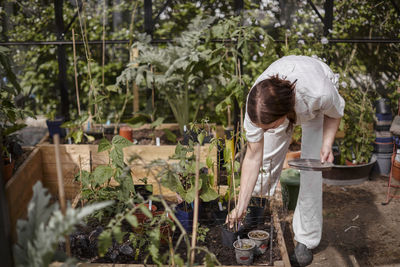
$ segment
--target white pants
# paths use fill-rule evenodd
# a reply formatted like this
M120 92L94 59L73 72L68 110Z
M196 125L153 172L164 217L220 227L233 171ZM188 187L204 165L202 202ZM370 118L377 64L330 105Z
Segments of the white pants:
M310 249L315 248L320 242L322 231L322 173L314 171L300 171L300 188L296 207L293 220L293 228L295 236L295 240L304 244ZM253 196L268 195L268 189L270 195L273 195L280 176L285 158L291 139L292 132L285 133L288 123L287 119L284 124L275 129L274 132L264 132L264 141L263 170L260 174L253 192ZM311 120L303 123L302 124L301 158L320 159L320 151L322 143L323 125L323 114Z

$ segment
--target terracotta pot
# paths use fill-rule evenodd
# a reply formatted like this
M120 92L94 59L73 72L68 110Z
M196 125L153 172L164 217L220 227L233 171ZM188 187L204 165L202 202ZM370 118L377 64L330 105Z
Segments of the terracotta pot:
M139 208L134 214L137 218L138 222L141 223L145 222L148 218L144 213L143 214ZM157 211L157 207L154 205L152 205L151 208L151 212L154 217L157 214L156 209ZM149 208L149 204L144 204L144 207L145 205L147 209ZM139 206L139 204L135 205L138 206Z
M395 180L400 181L400 162L399 162L395 160L393 161L392 170L392 176Z
M123 137L132 142L133 142L132 132L132 128L126 126L122 126L124 127L121 127L119 131L119 135Z
M283 168L286 169L291 167L288 165L288 161L294 159L300 158L301 156L301 151L288 151L286 155L286 158L285 159Z
M10 159L6 158L3 158L4 165L3 166L2 174L4 182L4 184L12 177L15 164L15 162L13 159L10 163Z

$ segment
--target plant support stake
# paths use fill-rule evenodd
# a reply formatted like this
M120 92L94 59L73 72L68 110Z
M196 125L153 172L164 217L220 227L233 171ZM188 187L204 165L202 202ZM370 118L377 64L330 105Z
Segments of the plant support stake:
M56 134L52 137L54 138L55 152L56 161L57 177L58 184L59 198L61 210L63 214L64 216L66 212L66 208L65 193L63 180L61 163L60 158L60 153L59 149L60 139L58 134ZM66 252L69 257L71 254L70 248L69 237L65 235L66 248Z
M196 165L195 186L195 194L194 205L193 226L192 240L191 247L191 265L193 265L195 256L195 251L194 249L196 245L197 228L199 199L198 193L199 181L199 170L200 150L200 144L197 144L196 151Z
M76 91L77 105L78 109L78 113L79 117L81 115L80 104L79 96L78 83L77 68L76 51L75 36L74 29L72 29L73 48L73 53L74 67L75 85Z

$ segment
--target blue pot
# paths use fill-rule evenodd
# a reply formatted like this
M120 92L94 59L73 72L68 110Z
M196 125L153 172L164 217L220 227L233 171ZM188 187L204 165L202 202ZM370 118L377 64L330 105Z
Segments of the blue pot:
M61 128L61 126L64 122L64 117L58 117L54 120L50 121L51 120L46 120L47 128L48 126L49 136L52 138L54 134L58 134L60 137L64 137L66 136L66 132L64 128Z
M393 141L392 137L377 137L376 139L375 137L375 142L378 143L392 143Z
M390 113L388 114L376 113L376 118L377 116L378 121L392 121L392 114Z
M175 210L175 215L182 225L187 232L190 233L192 232L193 222L193 208L192 210L187 212L185 211L184 210L185 203L182 203L178 205Z

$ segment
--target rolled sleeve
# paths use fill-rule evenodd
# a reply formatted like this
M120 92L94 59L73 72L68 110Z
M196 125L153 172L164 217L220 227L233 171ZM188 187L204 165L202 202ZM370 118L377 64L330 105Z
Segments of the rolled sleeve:
M328 94L324 95L321 108L323 112L323 114L329 117L334 118L339 118L343 117L344 113L345 102L343 98L340 95L337 89L334 84L330 81L326 83L326 86L331 87L328 89L330 89Z
M251 121L246 111L244 122L244 128L246 132L246 138L248 142L257 142L259 141L263 138L264 130L254 125Z

